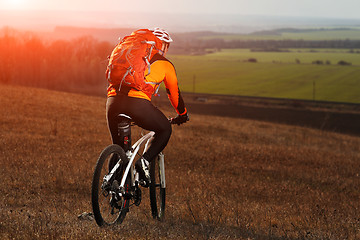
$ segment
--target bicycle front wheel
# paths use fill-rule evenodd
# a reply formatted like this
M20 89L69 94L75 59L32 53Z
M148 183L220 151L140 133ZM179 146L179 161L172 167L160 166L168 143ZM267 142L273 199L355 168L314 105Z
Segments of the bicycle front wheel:
M154 219L161 220L164 218L165 210L165 197L166 193L165 188L165 173L164 160L164 156L161 152L150 164L150 174L151 182L149 187L150 193L150 200L152 215Z
M121 223L124 219L128 211L129 205L129 200L121 197L117 194L119 190L119 186L127 160L124 150L118 145L114 144L105 148L100 155L95 168L92 183L92 206L94 215L96 222L99 226L108 225L112 225L116 223ZM110 172L117 162L119 162L120 166L112 178L107 182L104 177ZM127 180L127 187L129 187L129 183Z

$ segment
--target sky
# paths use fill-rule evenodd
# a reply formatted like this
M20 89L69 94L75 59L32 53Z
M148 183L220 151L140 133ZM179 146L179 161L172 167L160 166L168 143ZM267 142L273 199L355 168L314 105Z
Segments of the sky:
M196 13L207 14L264 15L271 16L285 16L308 17L339 18L350 19L348 18L360 19L359 8L360 10L360 0L264 0L149 0L134 0L130 1L118 0L0 0L0 10L62 10L105 11L134 12L152 13L156 12L198 14Z
M168 30L181 32L190 31L211 31L233 33L249 33L257 31L288 27L302 28L313 27L337 27L360 26L360 0L234 0L99 0L0 0L0 27L12 27L17 29L38 30L50 30L58 26L71 26L97 28L148 28L159 26Z

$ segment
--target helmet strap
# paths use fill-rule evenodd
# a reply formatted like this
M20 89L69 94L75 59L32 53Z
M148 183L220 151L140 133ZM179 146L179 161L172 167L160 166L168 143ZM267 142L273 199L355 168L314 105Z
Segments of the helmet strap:
M166 53L169 48L169 45L171 44L164 42L162 44L162 49L160 50L159 51L161 55L165 56Z

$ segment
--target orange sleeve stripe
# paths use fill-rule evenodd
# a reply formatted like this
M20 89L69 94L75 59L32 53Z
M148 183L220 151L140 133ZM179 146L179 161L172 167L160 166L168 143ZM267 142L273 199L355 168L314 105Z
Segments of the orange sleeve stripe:
M164 81L168 96L171 103L177 113L181 115L186 113L186 109L178 86L178 82L175 69L171 62L167 61L161 61L163 62L163 66L165 70L165 77Z

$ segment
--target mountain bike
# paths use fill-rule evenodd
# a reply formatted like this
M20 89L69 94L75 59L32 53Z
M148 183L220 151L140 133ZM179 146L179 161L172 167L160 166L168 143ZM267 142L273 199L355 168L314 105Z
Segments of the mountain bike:
M97 161L94 172L92 183L92 204L93 212L96 222L100 226L104 226L122 223L126 215L132 206L139 206L141 202L141 191L140 186L144 186L145 183L139 180L139 174L135 171L134 161L137 155L140 157L139 151L143 148L143 154L148 149L153 139L155 133L151 131L141 137L136 143L131 146L131 126L135 125L129 116L121 114L118 117L118 133L122 141L120 145L114 144L107 146L101 153ZM160 220L164 219L166 186L165 177L164 154L160 153L157 157L150 162L150 183L149 187L151 212L154 219Z

